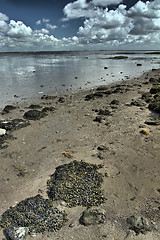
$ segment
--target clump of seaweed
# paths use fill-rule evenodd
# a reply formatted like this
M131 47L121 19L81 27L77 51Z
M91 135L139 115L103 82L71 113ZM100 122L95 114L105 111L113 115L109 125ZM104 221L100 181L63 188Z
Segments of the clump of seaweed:
M47 181L48 190L47 192L49 197L53 200L62 200L66 201L68 207L72 207L78 205L89 207L99 205L104 202L104 198L103 194L101 190L101 185L103 181L103 176L97 170L103 166L101 165L96 165L87 163L83 161L79 162L75 160L69 164L65 164L57 167L55 172L51 176L50 180Z
M66 215L64 212L60 212L57 208L53 208L52 201L48 199L43 199L42 195L37 195L34 197L28 198L22 201L14 207L11 207L2 214L2 217L0 223L0 227L5 228L11 225L14 226L22 227L26 227L29 229L29 233L35 232L36 233L42 233L46 231L50 231L51 232L59 230L64 224L66 221Z

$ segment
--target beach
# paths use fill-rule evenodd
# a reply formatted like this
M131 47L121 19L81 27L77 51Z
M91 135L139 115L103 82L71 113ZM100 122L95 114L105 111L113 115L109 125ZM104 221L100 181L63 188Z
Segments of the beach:
M0 172L0 190L1 194L0 203L0 216L11 206L14 206L21 201L27 198L36 196L38 193L47 199L47 181L58 166L68 164L73 161L83 161L90 164L99 164L103 166L98 170L103 176L102 188L105 201L98 206L104 211L105 219L103 223L91 224L88 226L81 224L79 220L86 208L82 206L67 207L63 201L59 201L54 203L60 210L64 210L67 214L68 220L60 230L56 232L44 232L43 234L27 235L27 240L37 239L38 240L44 239L85 240L102 240L100 239L113 240L156 240L160 239L160 166L159 162L160 158L160 117L159 113L152 112L148 107L149 103L142 97L145 92L149 93L153 86L159 86L160 73L160 69L153 69L139 77L86 90L81 90L74 92L61 93L58 95L45 95L37 100L21 102L13 105L15 108L1 114L1 122L10 121L14 119L25 119L29 124L22 128L17 129L7 130L8 137L1 143L0 156L1 165ZM135 227L128 220L132 215L137 219L141 218L148 226L142 226L142 231L135 231ZM37 118L25 115L30 109L39 111L41 113ZM0 233L0 239L5 239L2 229Z

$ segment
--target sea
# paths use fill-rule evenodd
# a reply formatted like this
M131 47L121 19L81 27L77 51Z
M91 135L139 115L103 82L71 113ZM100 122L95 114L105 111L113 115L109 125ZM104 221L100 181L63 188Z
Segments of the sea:
M89 89L101 85L105 85L123 80L127 80L139 76L144 72L153 69L160 68L160 52L146 51L72 51L60 52L45 52L11 53L0 53L0 108L3 108L4 106L15 102L26 101L30 99L39 97L43 95L55 95L61 93L71 91L78 91L81 89Z

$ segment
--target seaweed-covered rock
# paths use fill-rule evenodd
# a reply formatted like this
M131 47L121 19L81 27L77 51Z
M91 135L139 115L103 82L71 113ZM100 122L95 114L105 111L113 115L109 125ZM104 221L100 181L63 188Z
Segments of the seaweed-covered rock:
M88 207L101 204L104 200L103 194L101 189L101 185L103 181L103 176L97 171L102 165L96 165L83 162L83 161L79 162L75 160L71 163L62 165L56 168L55 174L52 174L50 179L47 183L48 187L48 191L47 192L50 199L57 200L64 200L67 204L70 207L78 205L84 206Z
M80 223L86 226L98 224L100 224L104 223L106 217L105 216L105 210L97 207L92 207L90 208L85 210L79 220Z
M146 232L151 230L151 225L148 219L141 216L133 216L135 215L131 216L128 219L127 217L127 221L130 225L130 229L136 232L136 234L141 234L139 233L145 234Z
M34 110L30 110L26 112L25 113L23 117L26 119L31 120L39 120L41 118L46 116L46 113L42 111Z
M3 129L11 131L25 127L31 124L27 121L22 119L12 119L14 120L6 121L1 121L0 124L0 128L4 128Z
M142 99L144 99L146 103L150 103L153 99L152 94L148 92L142 94Z
M140 99L136 99L138 100L132 100L131 104L132 106L136 106L141 107L145 105L145 103Z
M6 236L7 240L26 240L26 239L28 232L28 228L24 227L9 226L8 228L4 229L4 235Z
M42 233L46 231L56 231L60 229L64 224L67 219L66 220L66 215L64 212L60 212L57 208L53 208L53 205L50 199L45 199L41 196L40 195L36 195L35 197L28 198L22 201L14 207L11 207L3 213L1 219L0 223L0 227L5 228L9 226L23 227L27 227L29 229L29 233L35 232L38 233Z
M160 85L154 85L156 86L152 86L151 90L150 88L150 93L153 94L160 93Z
M11 110L16 109L16 107L11 105L7 105L7 107L6 105L2 111L2 114L6 114L10 112Z
M150 103L148 107L149 109L154 111L158 113L160 113L160 99L158 98L156 99Z

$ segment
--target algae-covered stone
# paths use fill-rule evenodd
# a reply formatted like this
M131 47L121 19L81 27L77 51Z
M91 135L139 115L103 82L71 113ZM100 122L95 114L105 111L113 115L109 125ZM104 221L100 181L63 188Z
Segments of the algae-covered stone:
M90 208L85 210L80 218L80 223L86 226L98 224L100 224L104 223L106 217L105 216L105 210L97 207L92 207Z
M160 99L158 98L156 99L149 104L149 109L154 111L158 113L160 113Z
M67 204L70 207L78 205L84 206L88 207L101 204L104 200L103 194L101 189L101 185L103 181L103 176L97 170L103 166L99 165L90 164L82 161L80 162L76 161L70 162L72 163L62 165L56 168L55 174L52 174L50 179L47 183L48 187L48 195L50 199L57 200L64 200Z
M47 231L56 231L60 229L64 224L66 220L66 214L53 207L51 200L47 199L44 199L42 196L38 195L37 196L29 198L26 199L22 201L14 207L10 207L8 210L3 213L1 219L0 223L0 227L5 228L9 226L26 227L29 229L29 234L33 231L37 233L39 233Z

